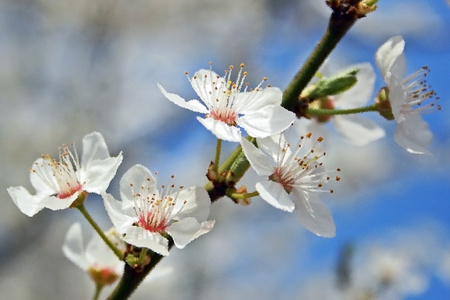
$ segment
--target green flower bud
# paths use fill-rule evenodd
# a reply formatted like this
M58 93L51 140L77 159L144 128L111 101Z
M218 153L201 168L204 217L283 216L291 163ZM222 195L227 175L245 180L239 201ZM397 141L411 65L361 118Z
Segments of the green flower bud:
M318 82L311 86L305 89L301 96L302 98L309 99L310 101L332 95L336 95L344 92L348 90L356 84L357 80L356 75L359 70L355 69L353 70L347 70L328 78L323 78Z

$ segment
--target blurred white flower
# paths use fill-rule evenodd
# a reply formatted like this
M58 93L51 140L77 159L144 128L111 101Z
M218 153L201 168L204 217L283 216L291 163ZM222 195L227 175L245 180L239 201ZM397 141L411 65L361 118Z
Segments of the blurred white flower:
M101 285L108 285L113 283L119 278L123 271L124 263L123 261L119 260L115 254L97 234L93 236L85 248L81 231L81 227L79 223L76 223L71 226L66 235L62 249L66 257L76 265L88 273L94 282ZM105 234L118 249L125 251L126 245L116 230L113 228L108 231Z
M416 72L406 77L405 78L406 60L403 52L405 43L402 36L395 36L386 41L378 50L376 54L376 62L381 72L388 89L388 97L394 118L397 124L397 128L394 134L394 141L410 153L419 154L424 154L429 153L425 148L432 141L432 134L426 122L421 118L420 113L440 109L440 106L435 106L435 102L438 98L433 99L431 102L425 103L428 99L435 97L435 92L426 85L425 77L429 71L427 67L423 67Z
M124 240L128 243L138 247L144 247L162 255L169 255L167 233L173 239L175 246L181 249L198 237L210 231L213 227L215 221L207 221L210 211L211 202L206 190L200 187L192 187L185 190L181 186L179 191L173 192L174 185L163 186L160 192L157 188L157 180L149 170L141 165L135 165L126 172L120 181L120 192L122 201L117 200L109 194L103 194L106 209L114 225L119 232L124 235Z
M262 82L254 89L248 90L248 85L244 82L247 73L243 71L244 64L242 64L235 83L230 80L233 66L226 72L225 76L221 77L211 70L199 70L189 80L193 88L203 103L196 100L187 101L176 94L168 93L159 83L158 86L166 98L181 107L197 112L205 114L205 118L196 117L199 121L219 139L235 142L239 142L241 137L241 131L237 126L244 128L248 134L254 137L263 138L280 132L287 128L295 118L295 114L280 106L282 98L281 89L272 87L261 88Z
M321 201L316 193L327 191L322 189L324 183L330 180L329 174L318 161L322 155L315 155L313 149L304 150L304 156L298 156L299 151L303 151L304 141L310 139L311 134L301 137L301 142L292 151L283 134L281 134L262 139L257 139L258 149L254 144L243 138L241 144L244 154L257 174L266 177L255 185L256 189L264 200L275 207L290 212L294 212L304 227L320 236L335 237L335 227L333 219L328 209ZM322 138L316 140L321 143Z
M353 70L358 69L359 71L356 76L357 80L356 84L350 89L342 93L327 98L325 105L327 109L350 109L362 107L371 99L375 82L375 74L372 67L369 63L363 63L350 66L344 70L339 71L336 73L343 73L347 70ZM363 146L369 143L385 136L384 130L374 122L366 118L354 114L352 115L340 115L332 116L331 118L337 131L343 139L352 144L358 146ZM308 131L315 133L321 132L321 123L314 119L307 124ZM298 122L303 128L304 122ZM327 76L333 74L322 74ZM301 129L304 133L304 128ZM323 73L327 72L322 70Z
M52 210L58 210L67 208L84 192L101 194L106 191L119 166L122 161L122 156L121 152L117 157L110 157L106 144L102 135L96 132L86 135L83 139L83 155L80 163L76 148L73 153L65 144L60 148L59 161L51 158L47 154L36 160L30 170L30 181L36 191L36 195L31 195L23 186L11 187L7 189L14 202L23 213L31 217L44 208L48 208Z
M428 278L424 270L421 269L421 264L425 264L420 258L404 249L375 246L366 254L365 263L357 269L354 276L356 280L355 284L362 290L374 290L378 294L377 299L403 299L408 295L417 295L422 293L428 288Z

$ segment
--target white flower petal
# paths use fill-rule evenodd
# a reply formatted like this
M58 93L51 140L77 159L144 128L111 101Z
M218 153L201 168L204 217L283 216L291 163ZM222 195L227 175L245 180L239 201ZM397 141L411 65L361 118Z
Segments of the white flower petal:
M394 134L394 139L396 143L406 150L411 153L418 154L430 154L428 150L427 151L425 147L431 143L432 139L432 134L427 123L423 120L419 114L411 114L406 117L404 121L399 123L396 130Z
M262 198L271 205L277 208L285 211L292 212L295 208L294 204L285 190L281 184L272 181L266 180L268 181L261 181L255 185L256 189L259 193L260 197Z
M372 121L355 115L348 115L344 116L334 116L335 127L338 132L350 143L357 146L362 146L366 145L371 142L381 138L385 136L384 130Z
M377 51L375 56L377 65L381 71L383 78L390 72L394 74L399 77L403 77L405 70L405 59L403 54L405 43L402 36L394 36L384 43ZM397 64L393 73L392 67L397 61Z
M342 93L335 96L334 101L336 108L345 109L355 108L363 106L369 101L373 93L374 86L375 82L375 71L370 63L363 63L357 64L351 66L345 69L349 70L360 69L356 76L357 80L356 84L350 89Z
M256 90L248 92L242 92L237 95L236 104L237 105L236 110L241 114L248 114L253 113L262 109L268 106L275 105L280 106L282 99L282 92L279 88L273 87L268 87L258 91Z
M204 188L200 187L193 187L186 190L181 190L178 194L173 213L176 219L181 220L188 217L192 217L201 222L205 221L208 217L210 212L211 201L208 194Z
M116 269L116 266L119 265L119 269L123 266L123 262L119 260L117 256L114 253L100 237L96 232L95 234L88 243L86 247L85 254L87 258L91 265L95 265L99 267L103 267ZM120 269L118 270L120 273Z
M202 101L206 104L207 108L211 108L214 104L213 101L216 101L216 99L223 96L222 92L226 89L226 83L224 78L219 76L215 72L211 70L201 69L195 73L191 81L192 87Z
M62 247L62 250L66 257L72 262L83 270L87 271L90 266L90 264L86 257L85 252L83 245L83 241L82 237L81 226L79 223L74 223L69 229L65 237L64 243Z
M253 168L259 176L270 176L273 172L273 163L263 152L250 142L243 137L241 140L241 146L245 156Z
M56 196L45 196L40 199L41 203L42 206L49 209L54 210L60 210L65 209L71 206L71 205L78 197L80 193L77 192L69 197L62 199L61 199Z
M54 171L48 161L42 158L38 158L33 164L31 168L37 171L30 171L30 181L32 185L36 190L36 194L49 195L53 194L57 192L55 189L58 185L56 181L55 176L53 176Z
M124 214L122 207L122 202L118 201L111 195L106 193L102 195L104 202L105 208L114 226L119 233L123 234L127 232L127 228L131 226L137 221L137 217L129 215Z
M403 122L405 116L401 113L402 107L406 101L406 92L404 88L401 80L396 76L392 74L388 74L385 79L385 81L389 89L389 99L391 106L392 112L397 123Z
M245 129L250 136L258 138L264 138L278 133L284 130L289 127L295 118L295 114L278 105L271 105L263 108L253 113L245 115L237 119L237 124Z
M277 134L264 138L258 138L257 141L258 147L271 156L274 162L279 162L282 156L285 156L284 162L292 155L292 150L288 147L284 147L284 149L281 149L282 145L286 146L287 144L284 134Z
M110 157L108 149L105 141L103 137L100 133L96 132L92 132L84 137L82 141L83 147L83 151L82 155L81 164L82 169L88 169L91 163L97 160L102 160L106 159Z
M21 212L30 217L34 216L38 212L44 208L41 202L39 197L31 195L24 187L19 186L15 187L9 187L7 190L10 196L13 200L16 205L20 210Z
M213 227L215 221L209 221L200 223L194 218L186 218L169 226L166 231L173 238L175 246L181 249L185 247L189 243L198 237L210 231Z
M88 168L82 170L81 175L84 184L83 187L88 192L100 194L106 191L111 181L116 174L118 168L123 160L122 153L121 153L116 157L109 157L105 159L101 160L97 160L90 162Z
M155 196L159 198L159 193L157 187L157 181L150 170L144 166L139 164L136 164L129 169L122 177L120 181L120 191L122 203L122 207L125 208L132 206L134 207L135 201L133 195L137 193L142 186L144 186L150 190L156 192Z
M198 121L215 135L219 139L220 139L232 142L239 142L241 137L241 133L240 129L234 126L227 125L226 123L210 118L203 118L197 117Z
M319 197L315 194L293 188L292 195L294 196L295 208L294 212L303 226L317 235L330 238L335 236L336 231L333 218L328 209L321 201Z
M169 255L168 246L168 240L158 233L154 233L146 230L140 227L130 226L127 230L126 234L123 239L128 243L141 248L147 248L161 255L165 256Z
M159 83L158 86L160 90L166 98L177 105L181 107L192 111L206 114L209 110L202 104L197 100L193 100L187 101L178 95L176 94L167 92Z

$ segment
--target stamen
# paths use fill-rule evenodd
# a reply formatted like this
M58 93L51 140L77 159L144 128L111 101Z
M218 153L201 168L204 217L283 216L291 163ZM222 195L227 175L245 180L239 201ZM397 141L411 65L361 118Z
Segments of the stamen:
M34 167L30 171L38 175L46 186L55 192L53 195L61 199L65 199L82 190L82 184L79 180L79 176L78 172L81 168L78 155L74 143L72 143L74 152L73 154L66 145L59 146L59 161L53 159L48 155L42 155L42 164L36 163Z
M436 96L436 92L427 84L426 77L431 70L425 66L406 77L402 82L406 95L406 103L403 104L401 111L404 113L413 113L415 114L427 112L432 112L436 110L440 110L442 106L434 104L440 99ZM424 105L427 100L431 101Z
M209 110L209 112L205 116L225 123L231 126L236 126L239 115L238 113L243 106L259 99L259 94L258 96L253 93L248 92L249 86L245 81L248 73L242 69L245 67L244 63L240 64L240 69L237 75L236 82L231 79L232 73L234 66L230 64L223 77L214 74L212 70L212 64L210 61L210 68L209 75L206 74L200 78L196 75L189 79L188 72L185 73L189 81L205 104L206 104ZM262 82L254 89L257 91L261 90L261 85L268 79L264 78ZM245 97L237 97L241 95L246 92ZM215 80L212 79L216 76Z
M327 175L336 171L329 172L323 169L323 163L318 161L322 157L326 154L324 153L312 155L316 152L314 148L323 141L322 137L317 138L316 142L311 149L305 152L305 155L301 156L297 153L303 148L305 141L310 140L313 134L309 133L299 138L299 142L293 153L289 154L290 144L280 135L278 143L279 145L275 160L276 166L274 169L274 173L270 176L270 179L279 183L283 186L288 193L290 193L294 187L314 192L325 192L321 188L323 187L325 181L330 181L331 177ZM336 181L340 180L340 176L335 176ZM337 169L338 173L341 169Z
M147 178L146 183L139 188L139 193L135 193L133 183L130 183L134 204L134 208L138 221L134 224L151 232L164 232L172 220L173 211L182 187L175 193L172 192L175 186L172 182L174 178L173 174L168 185L161 185L160 191L155 190L151 190L152 186L150 185L151 179L150 177ZM158 173L155 171L155 181Z

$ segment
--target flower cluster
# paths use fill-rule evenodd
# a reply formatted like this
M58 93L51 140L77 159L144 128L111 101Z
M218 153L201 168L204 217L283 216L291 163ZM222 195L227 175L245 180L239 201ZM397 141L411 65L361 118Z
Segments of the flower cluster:
M23 187L11 187L7 189L15 203L24 214L32 216L44 208L58 210L73 207L83 210L83 203L90 192L102 195L106 209L116 230L127 244L143 248L147 248L161 255L169 255L168 239L172 238L177 248L182 248L196 238L210 231L213 227L215 221L207 221L211 202L207 193L203 188L193 187L172 193L175 186L171 185L158 192L156 178L144 166L136 165L126 172L121 181L121 190L122 202L116 200L106 191L122 160L121 152L117 157L110 157L105 141L100 133L94 132L83 137L83 155L80 163L76 149L72 152L65 144L60 149L59 160L52 159L48 154L37 159L30 170L30 180L36 191L36 195L32 195ZM83 269L87 270L92 275L95 270L101 270L100 275L105 273L104 269L93 265L93 259L97 259L97 250L101 252L97 239L91 241L83 255L80 225L75 225L68 232L63 250L67 257ZM124 253L123 246L116 251ZM101 259L109 260L108 254ZM114 278L112 270L109 274Z
M69 208L77 208L98 233L84 248L80 224L74 224L66 235L63 251L67 258L89 274L99 288L112 283L120 277L120 270L130 268L135 274L143 274L146 266L152 269L161 258L168 255L172 246L182 249L189 243L212 230L216 222L209 219L211 203L225 195L237 203L250 204L249 198L258 196L274 207L294 214L305 228L321 237L335 237L336 229L332 215L318 195L323 192L334 193L329 182L341 180L336 171L329 171L323 166L325 152L319 149L324 137L308 132L301 121L307 121L312 129L332 120L338 132L349 142L358 146L363 146L385 136L384 130L373 121L354 114L376 110L388 119L396 120L397 128L393 139L410 153L427 153L426 146L431 142L432 134L419 113L438 109L435 94L426 84L424 79L429 68L422 68L405 79L404 39L399 36L390 39L379 48L376 54L376 61L386 84L372 105L364 107L372 95L375 79L374 71L368 63L355 65L329 78L319 74L320 80L314 81L295 97L296 103L292 108L283 99L283 94L279 88L264 85L266 78L252 90L246 82L247 74L242 63L235 80L231 80L234 67L229 68L222 77L210 69L201 69L188 79L201 101L195 99L187 101L178 95L168 92L158 83L159 89L166 98L181 107L204 115L197 120L218 138L216 154L207 171L208 183L203 187L175 187L173 175L168 185L158 186L157 173L153 173L145 166L138 164L126 171L120 181L120 201L106 191L123 159L121 152L115 158L110 155L103 136L96 131L83 137L83 152L80 160L75 147L60 146L58 160L45 155L36 160L30 169L30 182L37 192L33 195L21 186L8 188L8 193L21 211L31 217L43 209L59 210ZM102 231L83 206L90 192L102 196L106 211L114 227L106 233ZM235 187L250 165L261 179L255 185L256 191L247 193L247 187ZM239 143L238 147L226 161L220 164L222 140ZM296 144L289 144L286 130L295 124L302 131ZM249 135L245 138L242 129Z

